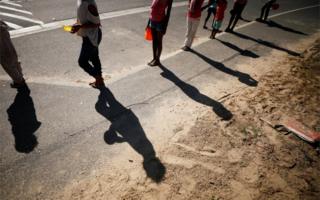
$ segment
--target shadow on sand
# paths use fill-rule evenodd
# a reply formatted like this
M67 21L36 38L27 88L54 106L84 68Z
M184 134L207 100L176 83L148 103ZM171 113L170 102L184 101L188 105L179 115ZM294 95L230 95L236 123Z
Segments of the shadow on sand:
M160 75L172 82L178 87L190 98L195 101L199 103L207 106L212 107L213 111L221 118L224 120L229 120L233 117L232 113L228 110L220 103L201 93L200 93L198 89L191 85L185 82L180 79L172 72L167 68L163 65L159 66L162 71L163 71Z
M110 129L105 132L104 137L105 142L110 145L117 143L127 142L133 149L143 157L143 167L145 171L147 176L157 183L161 182L165 174L166 170L165 166L161 162L156 156L156 153L151 142L148 139L137 117L132 110L128 109L118 102L112 93L109 89L105 87L99 88L100 93L98 97L98 100L95 105L96 111L112 123L109 128Z
M258 84L259 83L248 74L233 70L225 66L223 63L217 62L211 59L196 51L192 49L191 48L190 52L196 55L209 64L215 68L227 74L237 77L240 82L252 87L256 87Z

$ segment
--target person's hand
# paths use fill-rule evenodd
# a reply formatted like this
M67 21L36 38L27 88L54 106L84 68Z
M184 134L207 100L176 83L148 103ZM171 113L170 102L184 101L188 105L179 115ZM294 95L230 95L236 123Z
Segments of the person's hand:
M70 33L74 34L74 33L78 32L81 27L82 26L78 24L74 24L72 27L72 28Z

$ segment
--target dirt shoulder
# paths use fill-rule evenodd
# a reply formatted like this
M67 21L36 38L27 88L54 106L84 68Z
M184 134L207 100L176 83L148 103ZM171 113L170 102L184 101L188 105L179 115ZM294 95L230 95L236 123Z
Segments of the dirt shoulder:
M87 179L73 182L57 195L54 199L190 199L206 199L210 200L237 199L318 199L320 192L320 158L315 146L310 145L293 135L285 132L278 132L260 119L265 119L276 124L288 115L304 123L314 130L320 130L319 86L320 78L320 40L318 35L307 42L299 42L299 50L305 50L301 57L286 57L282 54L272 54L250 64L242 63L248 73L254 74L259 83L257 87L243 87L239 90L225 95L220 101L234 115L230 121L221 120L210 108L195 107L193 103L177 101L177 106L170 108L170 114L166 106L166 119L158 120L158 125L152 129L159 129L163 126L172 127L171 123L180 125L170 131L177 134L168 143L162 144L158 155L166 169L165 175L160 183L156 183L146 176L139 163L131 161L131 167L126 161L118 162L116 167L98 171ZM193 115L197 116L196 122L182 117L187 112L192 110ZM259 63L264 65L268 65L268 69L258 71L256 67ZM210 91L217 89L208 87L204 90L210 96ZM126 155L134 158L134 154Z
M261 118L276 123L289 116L294 118L319 131L320 127L320 110L319 106L320 98L320 40L318 39L312 46L307 48L301 57L289 57L277 65L270 71L261 77L257 88L248 88L225 99L224 104L233 114L233 119L227 122L219 121L211 111L202 116L188 134L178 140L175 146L171 146L168 153L175 162L179 161L180 165L169 165L165 182L171 186L171 199L296 199L318 199L320 194L320 158L315 146L306 143L292 134L287 135L277 131L268 126Z

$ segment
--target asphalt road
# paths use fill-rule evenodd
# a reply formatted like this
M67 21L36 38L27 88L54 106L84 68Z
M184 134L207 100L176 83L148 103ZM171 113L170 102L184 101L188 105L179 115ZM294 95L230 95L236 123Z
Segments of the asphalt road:
M99 92L86 86L91 79L77 66L77 59L82 41L73 35L63 32L61 28L51 30L17 37L13 39L22 63L24 73L28 80L31 91L18 96L16 91L9 88L9 79L2 69L0 69L0 86L1 90L0 103L0 168L1 184L0 199L20 199L24 196L46 198L44 191L59 190L72 180L83 178L99 167L111 165L113 159L122 155L123 149L131 147L106 145L102 135L112 123L112 120L96 111ZM274 24L240 22L238 31L243 35L224 34L218 37L226 43L208 40L209 32L199 27L195 48L201 55L192 55L179 51L184 39L186 6L179 6L174 8L164 44L164 64L176 74L167 79L160 76L161 70L157 68L147 68L146 63L151 59L151 44L143 40L144 28L148 18L148 11L142 11L134 14L112 17L102 21L103 33L103 41L100 48L100 55L107 84L122 108L128 106L132 111L121 125L128 131L133 127L149 127L152 122L148 119L158 110L160 100L176 94L177 98L184 95L171 90L179 86L178 81L193 82L195 77L204 74L212 80L219 81L227 81L231 73L221 73L221 67L213 68L204 62L203 55L214 60L211 65L222 63L232 70L232 64L240 60L239 49L251 49L257 47L256 53L260 56L266 55L273 49L291 54L295 53L286 48L287 45L316 32L319 28L319 7L309 7L319 4L319 0L279 0L281 8L270 15L278 15L272 18ZM53 17L56 21L74 18L76 1L66 0L51 1L47 0L35 0L31 1L13 2L21 4L23 9L33 13L33 18L44 23L52 22ZM148 6L151 1L136 0L128 1L122 0L102 1L97 1L101 13L106 13ZM258 16L261 5L260 1L250 1L244 13L245 18L252 20ZM139 132L141 137L147 137L156 148L159 143L156 130L146 133ZM23 153L15 145L20 138L30 151ZM25 22L21 23L15 19L11 22L26 27L34 25ZM41 192L35 193L29 192L36 184ZM162 140L167 140L171 135L163 135ZM225 26L230 17L226 12ZM301 8L306 8L293 12L286 12ZM119 114L121 109L116 109L115 115ZM237 48L231 48L229 44L233 44ZM29 132L28 139L23 135ZM129 143L134 150L135 145ZM232 2L229 1L229 10Z

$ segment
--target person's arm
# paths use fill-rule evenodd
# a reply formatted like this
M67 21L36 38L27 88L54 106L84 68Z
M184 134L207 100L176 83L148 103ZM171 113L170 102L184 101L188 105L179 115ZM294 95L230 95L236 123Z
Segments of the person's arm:
M189 0L189 11L192 13L194 13L195 9L195 4L196 0Z
M201 12L202 11L208 8L208 7L212 5L214 0L209 0L207 5L206 5L201 8Z
M171 14L171 12L173 2L173 0L167 0L169 1L167 10L166 14L166 18L168 22Z
M173 2L173 0L167 0L169 1L167 10L164 24L164 35L166 32L169 21L171 13L172 6Z

